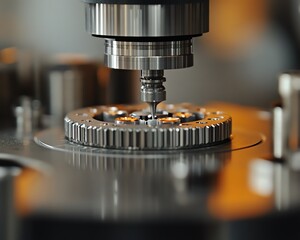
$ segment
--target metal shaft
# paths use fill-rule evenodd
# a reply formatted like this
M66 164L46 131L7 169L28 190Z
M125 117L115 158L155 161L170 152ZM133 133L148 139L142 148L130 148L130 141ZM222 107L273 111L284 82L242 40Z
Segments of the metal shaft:
M276 159L281 159L284 157L285 143L284 139L283 112L284 111L282 106L280 105L275 105L273 109L273 154Z
M1 166L1 159L0 161L0 239L10 240L14 240L18 239L18 218L17 214L15 210L14 193L14 178L20 174L21 170L17 167L7 167Z
M166 100L166 93L164 85L163 87L163 82L165 82L165 78L163 76L165 71L161 70L143 70L141 73L141 100L149 104L151 116L153 120L154 119L156 118L156 109L158 104L163 101Z
M279 91L282 98L283 106L283 135L284 149L283 149L285 153L298 151L300 148L300 106L299 102L300 96L300 72L289 72L281 75L279 81Z

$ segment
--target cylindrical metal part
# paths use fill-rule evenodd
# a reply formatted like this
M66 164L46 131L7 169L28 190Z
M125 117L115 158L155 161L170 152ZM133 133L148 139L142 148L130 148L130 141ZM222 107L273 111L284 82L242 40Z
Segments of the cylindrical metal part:
M141 91L141 100L148 103L150 108L151 118L154 119L156 118L156 108L159 103L165 100L166 100L166 93L164 85L163 87L163 83L165 80L164 76L164 71L162 70L148 70L146 71L142 71L141 84L142 82Z
M144 1L132 3L131 1L113 2L115 1L102 1L86 1L85 6L86 30L93 35L108 38L142 38L196 36L202 35L203 33L208 32L209 12L209 0L185 1L177 1L177 3L166 3L166 1L156 1L156 3L151 3L151 1Z
M118 69L141 70L155 70L174 69L185 68L193 66L192 40L190 39L185 40L159 41L147 41L143 42L139 41L135 42L131 41L117 41L113 39L105 39L105 56L104 60L106 65L109 67Z
M288 154L288 152L294 152L299 150L300 146L300 72L291 72L289 73L285 73L280 76L279 83L279 92L282 98L283 104L283 126L282 130L283 130L282 134L283 138L283 155Z
M142 71L141 84L142 82L141 91L141 99L143 102L152 103L159 103L166 100L166 93L164 85L163 87L163 82L165 82L165 78L163 77L164 73L163 71Z
M282 159L284 154L284 150L283 131L283 107L278 105L273 108L273 154L276 159Z
M17 214L15 210L14 191L14 179L21 171L21 169L17 167L5 167L1 166L1 158L0 161L0 239L11 240L18 240L18 223Z
M187 1L175 0L85 0L86 30L95 36L105 38L105 55L104 62L108 67L117 69L140 70L155 70L176 69L185 68L193 66L192 39L194 37L199 36L208 31L209 27L209 0L187 0ZM150 104L150 109L153 121L155 117L157 104L166 99L166 91L162 84L165 79L162 74L156 76L149 74L146 76L142 73L141 84L141 100Z
M193 65L192 43L191 39L196 36L200 36L209 30L209 0L191 0L187 1L153 0L85 0L86 30L93 35L99 37L106 38L105 47L105 64L109 67L119 69L144 70L159 70L185 68Z
M47 74L45 81L44 88L45 93L44 100L46 107L46 112L51 115L60 120L66 113L73 110L77 108L91 105L95 105L98 103L97 96L99 89L97 83L97 67L95 64L85 63L83 64L59 64L52 66L47 70L46 74Z

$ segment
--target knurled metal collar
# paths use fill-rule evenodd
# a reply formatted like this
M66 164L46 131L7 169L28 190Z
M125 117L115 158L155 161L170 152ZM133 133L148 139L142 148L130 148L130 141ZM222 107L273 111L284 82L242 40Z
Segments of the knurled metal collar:
M123 105L113 106L102 106L79 109L69 113L65 118L65 135L68 140L75 143L88 146L113 149L140 150L156 150L196 148L203 147L209 145L221 143L225 141L230 140L232 131L232 120L230 116L224 112L203 108L199 106L190 104L160 104L158 109L157 120L148 119L147 105L141 104L142 105L127 106ZM157 121L157 125L153 125L153 121Z

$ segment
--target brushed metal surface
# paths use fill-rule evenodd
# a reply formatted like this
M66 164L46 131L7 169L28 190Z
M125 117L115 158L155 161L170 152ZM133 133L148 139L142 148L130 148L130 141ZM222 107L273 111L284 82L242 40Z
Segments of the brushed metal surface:
M192 40L165 41L153 42L148 41L144 42L122 41L118 41L111 39L105 39L105 50L104 61L107 66L113 68L118 69L141 70L155 70L174 69L185 68L193 66Z
M204 1L197 3L173 4L153 4L149 5L125 4L113 4L85 3L86 31L94 35L110 37L160 37L183 36L189 36L200 35L208 31L209 12L208 9L208 1Z

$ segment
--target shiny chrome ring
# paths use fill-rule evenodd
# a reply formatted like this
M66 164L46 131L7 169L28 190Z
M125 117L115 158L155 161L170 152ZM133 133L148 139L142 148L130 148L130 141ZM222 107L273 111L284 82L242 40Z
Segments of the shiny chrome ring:
M86 30L93 35L111 37L163 37L186 36L197 36L209 31L208 30L209 14L209 4L207 0L198 0L200 2L179 4L148 4L143 5L135 4L124 4L90 3L85 3Z
M117 41L110 39L105 39L105 56L104 61L107 66L112 68L119 69L144 70L155 70L174 69L185 68L193 66L192 40L173 41L159 42L133 42Z

